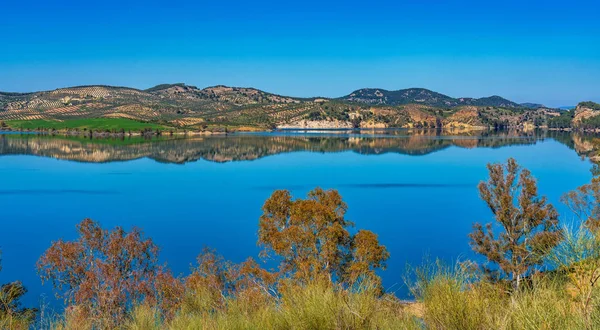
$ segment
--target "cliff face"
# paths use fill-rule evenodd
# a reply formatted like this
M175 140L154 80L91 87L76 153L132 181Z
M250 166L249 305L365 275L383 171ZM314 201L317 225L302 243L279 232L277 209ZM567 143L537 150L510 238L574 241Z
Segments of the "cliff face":
M444 125L451 127L482 127L486 126L481 120L479 115L479 111L477 107L467 106L468 107L463 107L459 110L444 120Z
M348 121L332 120L300 120L295 122L294 122L277 126L278 129L352 129L353 127L352 123Z
M580 126L585 121L600 115L600 105L592 102L583 102L578 104L575 110L575 114L572 122L574 127Z
M416 105L408 105L401 108L408 115L409 121L406 126L411 128L416 127L438 128L443 126L440 120L435 114L435 109L430 107L424 107Z

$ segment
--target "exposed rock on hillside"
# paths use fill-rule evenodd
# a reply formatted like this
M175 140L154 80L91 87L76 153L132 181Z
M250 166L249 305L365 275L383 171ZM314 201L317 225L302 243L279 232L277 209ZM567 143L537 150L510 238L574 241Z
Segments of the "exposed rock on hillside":
M477 107L471 106L462 107L456 112L444 120L444 125L451 127L468 127L479 128L485 126L479 116L479 111Z
M336 121L322 120L302 120L287 124L283 124L276 127L279 129L352 129L353 127L352 123L347 121L342 121L334 120Z
M579 126L584 123L588 120L599 115L600 115L600 104L595 103L591 102L582 102L577 105L575 111L573 121L573 126Z

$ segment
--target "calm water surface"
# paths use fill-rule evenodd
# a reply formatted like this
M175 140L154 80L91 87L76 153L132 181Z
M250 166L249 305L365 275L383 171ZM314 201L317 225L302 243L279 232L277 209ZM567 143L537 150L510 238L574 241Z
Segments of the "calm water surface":
M541 193L557 204L562 193L590 181L592 164L586 157L595 138L555 133L518 133L510 132L444 136L399 131L372 135L337 133L282 133L151 141L133 139L92 141L75 138L54 138L31 135L0 135L0 244L3 270L0 274L0 284L21 279L29 290L24 303L37 306L41 294L52 302L52 288L48 285L42 286L35 270L35 262L54 239L75 239L75 224L87 217L98 220L105 228L138 226L160 246L162 259L177 273L186 274L204 245L215 248L228 259L238 262L258 254L256 231L263 201L276 189L288 189L297 197L302 197L315 186L338 189L349 206L347 217L356 223L356 227L375 231L391 253L387 270L381 273L386 287L401 296L406 295L402 277L407 263L419 264L426 254L448 260L471 257L467 236L473 222L491 221L491 213L479 199L476 185L487 177L486 164L514 157L538 178ZM557 205L567 221L570 217L563 206Z

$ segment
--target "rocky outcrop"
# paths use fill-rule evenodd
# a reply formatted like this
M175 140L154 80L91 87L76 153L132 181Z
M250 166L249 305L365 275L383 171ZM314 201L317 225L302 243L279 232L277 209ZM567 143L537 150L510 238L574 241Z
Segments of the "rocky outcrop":
M360 128L365 129L384 129L388 127L387 124L383 123L376 122L372 121L368 121L364 122L364 121L360 123Z
M453 127L476 128L481 128L485 127L481 120L478 108L473 106L467 106L461 108L456 112L447 118L442 122L445 127Z
M590 102L582 102L577 106L575 110L575 114L572 122L574 127L579 126L582 122L586 120L600 115L600 105Z
M442 124L438 117L426 111L428 110L433 110L433 108L427 107L423 107L415 105L407 105L401 109L406 112L409 118L409 122L408 127L419 127L434 128L438 128L442 126Z
M344 121L332 120L334 121L326 120L301 120L287 124L283 124L276 127L279 129L352 129L353 125L350 121Z

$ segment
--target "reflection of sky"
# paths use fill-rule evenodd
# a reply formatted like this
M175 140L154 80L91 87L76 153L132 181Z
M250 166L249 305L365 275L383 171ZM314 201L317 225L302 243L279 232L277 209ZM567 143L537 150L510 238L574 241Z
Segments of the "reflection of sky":
M295 197L303 197L313 187L338 188L349 206L347 217L356 223L357 228L373 229L391 252L387 270L383 273L385 285L404 294L403 288L398 289L407 262L419 264L424 254L449 259L470 255L467 236L473 222L488 222L491 214L479 199L476 184L487 177L486 163L503 161L512 156L539 179L539 189L563 212L567 210L558 203L561 194L589 181L591 163L578 157L574 151L553 140L546 140L533 145L468 149L453 147L419 157L391 153L380 155L363 155L351 152L325 153L298 152L275 155L250 162L216 163L202 160L181 165L159 163L148 159L103 164L81 163L29 156L0 156L0 246L3 252L3 270L0 274L0 283L21 279L30 290L26 302L34 305L40 292L50 293L50 287L41 287L34 268L35 262L52 241L60 238L71 239L75 238L75 224L87 216L99 221L106 228L139 226L161 247L162 257L176 273L185 273L203 246L214 247L227 258L237 262L258 254L256 231L262 204L274 189L290 189Z

